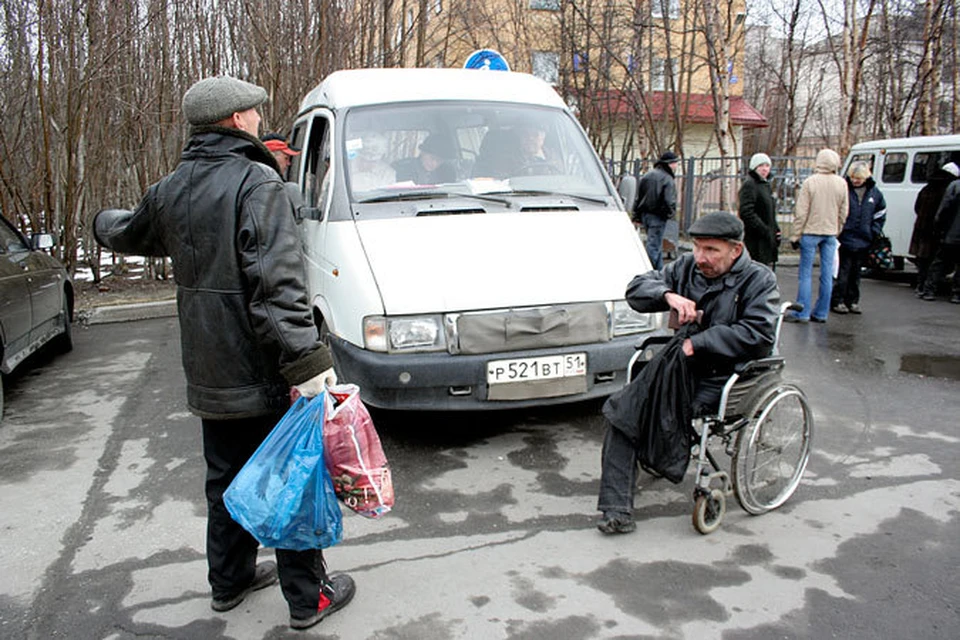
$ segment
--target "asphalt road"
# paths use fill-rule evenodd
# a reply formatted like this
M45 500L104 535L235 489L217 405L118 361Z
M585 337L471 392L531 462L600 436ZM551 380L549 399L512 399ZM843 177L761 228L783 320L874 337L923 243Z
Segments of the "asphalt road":
M594 529L602 424L596 402L534 411L466 415L375 414L398 490L396 510L378 522L345 514L345 541L327 552L330 569L349 571L359 583L355 603L304 634L288 630L285 604L277 587L255 593L232 613L211 612L203 551L205 518L198 420L185 410L176 321L170 318L76 328L74 352L55 359L40 357L7 384L7 412L0 429L0 638L275 638L299 636L348 639L829 638L955 638L960 607L960 465L960 306L917 301L905 283L865 280L862 316L832 316L826 325L785 325L782 346L789 361L787 376L807 392L816 414L815 449L804 482L792 500L776 512L752 518L732 503L720 531L701 537L690 525L692 477L679 486L646 477L637 500L638 532L628 536L604 537ZM780 272L785 297L795 293L795 269Z

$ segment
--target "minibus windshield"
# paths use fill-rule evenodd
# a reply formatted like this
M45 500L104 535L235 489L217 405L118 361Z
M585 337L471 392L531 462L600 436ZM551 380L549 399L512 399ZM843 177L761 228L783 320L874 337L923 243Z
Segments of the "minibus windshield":
M596 156L582 130L570 114L560 109L505 103L469 103L448 101L439 102L393 104L353 108L346 115L342 145L346 161L344 169L353 203L382 202L402 193L429 195L433 190L448 195L465 194L556 194L605 201L612 196Z

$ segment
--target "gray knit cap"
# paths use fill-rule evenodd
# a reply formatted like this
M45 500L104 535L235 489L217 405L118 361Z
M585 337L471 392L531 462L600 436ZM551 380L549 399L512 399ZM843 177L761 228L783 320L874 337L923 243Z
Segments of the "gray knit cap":
M763 164L772 165L771 158L767 154L763 153L755 153L751 158L749 162L749 170L753 171Z
M192 85L183 96L182 111L188 122L193 125L207 125L221 121L236 112L241 112L259 106L267 100L267 93L264 88L229 76L216 76L201 80Z

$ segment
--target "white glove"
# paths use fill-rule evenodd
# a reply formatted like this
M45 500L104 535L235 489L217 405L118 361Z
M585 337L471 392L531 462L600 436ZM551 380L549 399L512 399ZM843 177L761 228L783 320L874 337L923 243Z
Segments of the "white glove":
M308 399L316 396L323 392L326 386L334 386L337 382L337 378L335 370L331 367L312 378L302 383L295 386L300 395Z

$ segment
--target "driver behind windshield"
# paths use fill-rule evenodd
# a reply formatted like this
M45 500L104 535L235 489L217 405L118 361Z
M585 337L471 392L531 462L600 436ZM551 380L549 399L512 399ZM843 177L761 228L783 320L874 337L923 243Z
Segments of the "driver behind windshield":
M520 175L533 175L558 173L556 165L550 160L544 146L546 138L546 128L539 122L535 120L528 120L521 123L517 128L519 147L519 153L515 158L515 169L513 173Z

